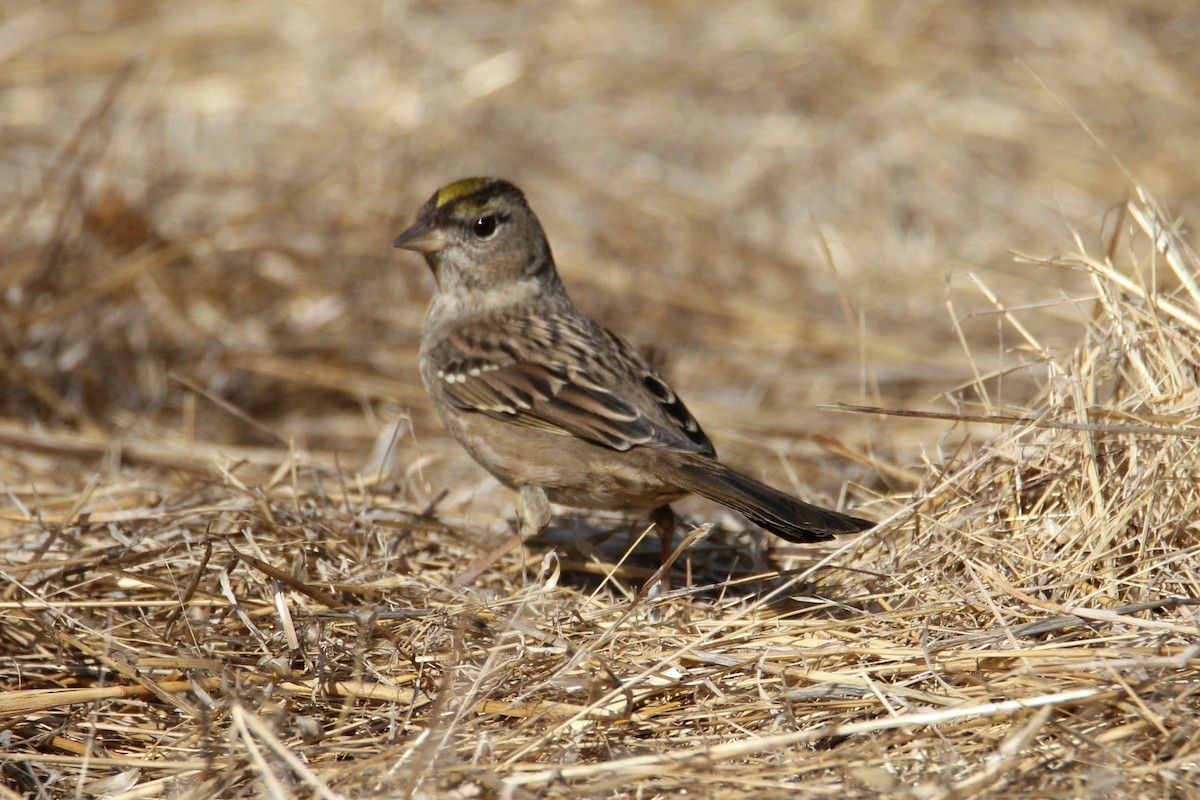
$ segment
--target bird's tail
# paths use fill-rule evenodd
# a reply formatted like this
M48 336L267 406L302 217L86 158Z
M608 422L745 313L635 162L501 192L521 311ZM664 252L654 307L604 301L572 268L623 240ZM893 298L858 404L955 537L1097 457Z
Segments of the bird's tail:
M788 541L801 543L829 540L836 534L853 533L874 527L876 523L806 503L734 470L710 458L678 459L660 459L660 466L665 478L680 488L707 498L739 512L755 523Z

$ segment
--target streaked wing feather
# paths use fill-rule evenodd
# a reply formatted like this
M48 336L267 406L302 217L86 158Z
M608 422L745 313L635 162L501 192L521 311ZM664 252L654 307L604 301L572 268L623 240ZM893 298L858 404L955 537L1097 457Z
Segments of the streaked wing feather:
M555 326L551 320L525 321L521 336L507 339L498 338L494 331L460 330L445 343L453 348L439 377L448 399L461 409L477 411L518 425L579 437L619 450L645 446L690 452L712 453L712 447L698 425L668 386L625 349L629 346L616 339L625 363L644 371L646 377L630 376L637 392L644 388L647 394L642 402L653 401L662 412L662 421L655 420L629 399L608 388L602 367L572 361L569 366L554 358L556 348L571 346L576 357L588 348L563 339L590 333ZM523 344L519 349L511 344L516 339ZM608 383L620 385L623 381L612 379ZM528 327L541 323L544 329Z
M649 391L667 417L693 442L698 446L699 451L715 455L711 444L694 417L670 387L662 378L647 370L642 377L643 386Z
M455 378L443 383L447 396L460 408L482 412L518 424L564 434L573 434L619 450L626 450L633 446L654 443L655 426L629 403L611 392L600 388L567 381L563 373L541 365L524 362L474 374L447 372Z
M606 390L586 387L573 383L565 386L557 396L548 401L547 407L554 410L556 421L574 433L618 450L626 450L637 445L655 444L659 436L659 432L651 421L622 398Z

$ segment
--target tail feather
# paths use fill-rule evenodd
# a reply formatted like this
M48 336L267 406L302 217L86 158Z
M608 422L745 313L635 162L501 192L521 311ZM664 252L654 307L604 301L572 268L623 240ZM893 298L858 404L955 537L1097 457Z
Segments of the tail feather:
M671 480L682 489L700 495L739 512L755 523L788 541L802 543L829 540L836 534L854 533L873 527L876 523L806 503L710 459L688 459L663 465Z

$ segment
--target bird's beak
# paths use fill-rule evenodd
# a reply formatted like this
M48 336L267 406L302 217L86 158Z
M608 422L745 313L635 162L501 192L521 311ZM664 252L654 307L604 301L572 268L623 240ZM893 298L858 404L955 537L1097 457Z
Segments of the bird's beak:
M448 243L446 236L441 230L434 226L432 219L426 218L418 221L396 238L393 242L393 247L399 248L426 254L437 253L444 249Z

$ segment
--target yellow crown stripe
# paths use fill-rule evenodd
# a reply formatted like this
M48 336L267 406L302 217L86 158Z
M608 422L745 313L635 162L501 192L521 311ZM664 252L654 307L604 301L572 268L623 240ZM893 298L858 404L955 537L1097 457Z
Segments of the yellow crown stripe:
M436 207L441 208L464 197L474 193L483 188L488 182L486 178L468 178L449 184L438 191L436 202Z

